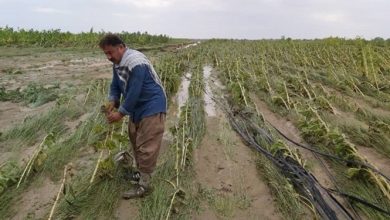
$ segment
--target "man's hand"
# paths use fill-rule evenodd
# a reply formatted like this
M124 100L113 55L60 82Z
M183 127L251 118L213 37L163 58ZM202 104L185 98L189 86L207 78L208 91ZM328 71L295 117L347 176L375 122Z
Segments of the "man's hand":
M110 112L109 114L108 112L107 119L110 124L121 120L124 116L122 113L118 112Z
M110 101L107 105L107 113L109 114L114 110L115 106L115 101Z
M114 109L115 107L115 102L111 101L109 102L108 102L105 104L101 106L101 111L103 114L104 112L107 117Z

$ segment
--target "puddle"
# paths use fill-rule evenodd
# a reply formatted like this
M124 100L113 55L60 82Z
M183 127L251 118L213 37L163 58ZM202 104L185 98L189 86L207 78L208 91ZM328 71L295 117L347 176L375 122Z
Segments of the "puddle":
M178 109L178 115L180 118L181 108L182 107L183 107L187 101L189 96L189 91L188 91L190 83L191 75L190 71L189 73L188 71L182 78L177 97Z
M203 68L203 72L205 84L205 89L206 91L204 96L205 106L205 110L207 114L209 117L213 117L216 116L216 112L215 103L212 99L212 92L210 86L211 79L210 78L212 68L209 66L204 66Z
M215 103L212 99L212 93L213 95L210 85L210 83L214 84L211 78L211 73L212 67L210 66L204 66L203 68L203 72L205 84L205 88L206 92L204 96L205 108L206 112L209 117L213 117L216 116L216 110ZM178 111L178 115L180 118L181 108L184 106L188 99L189 95L189 91L188 91L190 83L191 76L191 72L187 72L182 78L181 80L181 84L178 91L177 95Z
M186 49L191 47L196 46L201 43L199 40L198 42L191 44L186 45L182 47L178 48L178 50L182 49Z

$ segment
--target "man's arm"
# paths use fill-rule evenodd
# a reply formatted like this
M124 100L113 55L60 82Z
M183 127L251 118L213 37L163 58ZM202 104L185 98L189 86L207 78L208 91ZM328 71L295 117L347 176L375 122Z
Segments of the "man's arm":
M113 76L111 84L108 98L109 102L107 108L107 112L110 113L114 108L118 108L120 104L121 91L119 85L119 79L114 69L113 70Z
M149 71L147 66L145 65L137 65L131 70L130 77L128 83L129 83L128 88L125 99L121 106L119 107L118 111L124 115L130 115L130 113L134 111L135 106L140 96L144 80L148 72Z
M111 102L118 102L120 101L121 91L119 85L119 78L114 69L113 72L113 79L111 83L110 88L108 100Z

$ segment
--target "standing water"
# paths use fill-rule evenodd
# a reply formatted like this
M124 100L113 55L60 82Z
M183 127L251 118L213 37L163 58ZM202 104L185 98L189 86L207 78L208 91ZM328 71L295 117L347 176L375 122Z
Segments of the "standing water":
M181 84L179 88L177 99L178 107L178 115L180 118L181 108L182 107L183 107L187 101L189 96L189 91L188 91L190 83L191 75L191 73L189 72L182 77Z
M209 66L204 66L203 69L203 73L205 84L205 89L206 91L204 96L205 106L205 110L208 116L211 117L216 116L215 102L212 99L212 92L210 86L210 77L212 68Z

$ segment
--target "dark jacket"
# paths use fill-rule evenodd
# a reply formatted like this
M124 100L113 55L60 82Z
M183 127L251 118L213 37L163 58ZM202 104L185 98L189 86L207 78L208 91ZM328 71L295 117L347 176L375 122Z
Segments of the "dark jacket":
M123 101L118 110L121 114L129 115L134 123L140 122L144 118L159 113L166 113L167 106L166 95L160 80L149 60L141 53L135 50L127 49L124 54L119 65L114 64L113 69L113 78L110 89L109 100L117 102L123 97Z

